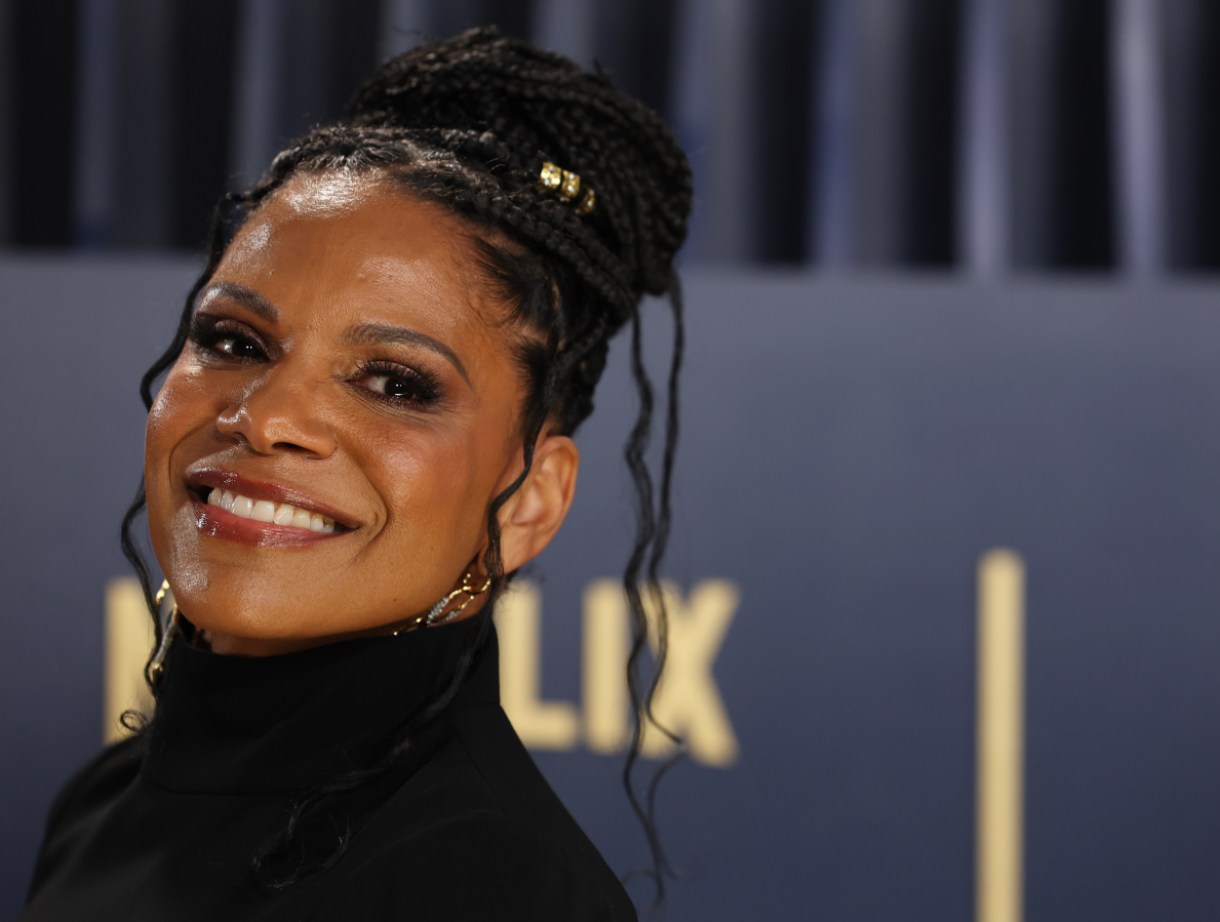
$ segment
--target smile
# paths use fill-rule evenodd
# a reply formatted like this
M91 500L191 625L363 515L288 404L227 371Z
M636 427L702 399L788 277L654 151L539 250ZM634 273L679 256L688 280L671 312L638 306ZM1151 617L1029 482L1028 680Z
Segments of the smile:
M262 548L290 548L314 546L320 542L332 542L352 532L362 524L338 507L331 506L289 485L251 479L231 470L202 466L186 474L185 486L190 496L194 521L199 530L208 536Z
M286 503L277 503L267 500L259 500L222 488L212 488L207 495L207 505L217 507L245 519L330 535L336 531L335 521L318 513L309 511Z

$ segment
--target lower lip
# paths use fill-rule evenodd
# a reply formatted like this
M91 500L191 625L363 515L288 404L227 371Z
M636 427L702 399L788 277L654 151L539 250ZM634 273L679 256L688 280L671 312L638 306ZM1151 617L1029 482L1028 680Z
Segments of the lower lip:
M311 546L320 542L340 537L346 532L323 533L296 527L278 525L241 517L215 506L209 505L196 498L192 498L195 522L198 529L206 535L252 546L278 548Z

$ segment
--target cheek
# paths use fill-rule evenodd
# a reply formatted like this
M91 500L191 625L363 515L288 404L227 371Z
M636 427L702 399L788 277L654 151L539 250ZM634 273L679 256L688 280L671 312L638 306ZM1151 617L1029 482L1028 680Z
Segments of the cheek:
M151 516L161 511L173 488L171 476L172 459L177 448L195 432L206 426L209 419L215 419L218 409L204 391L196 374L182 368L181 358L170 372L150 408L146 423L144 461L145 489Z
M485 529L487 507L498 491L499 474L507 460L502 451L490 451L480 431L443 439L386 439L364 443L371 447L364 455L364 470L377 470L375 487L384 499L387 507L387 528L399 534L406 530L431 537L430 543L464 550L481 542Z
M175 440L175 429L181 415L176 412L178 404L172 376L165 383L157 395L149 411L145 429L144 459L146 490L151 505L155 500L156 488L164 478L172 446Z
M475 491L475 479L469 457L447 441L437 444L422 440L405 443L385 440L379 450L375 449L378 490L385 499L387 510L387 525L392 528L425 528L434 533L452 533L460 520L464 518L462 507ZM362 465L367 470L373 469L367 463Z
M146 424L146 458L151 460L163 446L172 441L180 428L191 402L188 398L190 391L190 376L179 370L179 366L175 365L158 392L149 411Z

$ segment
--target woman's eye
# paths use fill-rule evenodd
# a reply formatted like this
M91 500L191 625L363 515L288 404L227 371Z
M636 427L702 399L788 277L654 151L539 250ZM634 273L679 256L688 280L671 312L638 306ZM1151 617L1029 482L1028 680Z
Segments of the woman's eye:
M421 408L436 404L441 398L440 386L431 376L415 370L399 366L387 367L380 363L375 363L364 368L363 385L381 400L396 405L414 405Z
M415 391L410 382L400 378L387 375L378 375L370 379L370 386L375 392L398 399L408 399L415 396Z
M262 345L253 335L236 328L227 321L217 321L210 318L196 317L192 322L189 333L189 338L199 349L216 356L242 360L262 358L266 353Z
M261 356L262 352L257 343L247 337L235 334L220 335L212 341L211 348L215 351L223 354L241 358L253 358Z

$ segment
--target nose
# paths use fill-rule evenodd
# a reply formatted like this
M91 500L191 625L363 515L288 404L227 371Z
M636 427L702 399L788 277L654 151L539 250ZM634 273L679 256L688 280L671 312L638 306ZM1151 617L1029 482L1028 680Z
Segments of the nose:
M277 452L301 453L318 458L330 457L338 446L335 434L326 421L324 408L317 392L316 382L305 369L294 370L287 361L269 368L256 380L247 383L236 400L222 409L216 420L217 430L223 434L244 441L258 454L273 454Z

